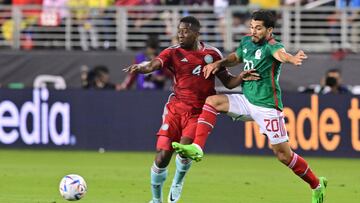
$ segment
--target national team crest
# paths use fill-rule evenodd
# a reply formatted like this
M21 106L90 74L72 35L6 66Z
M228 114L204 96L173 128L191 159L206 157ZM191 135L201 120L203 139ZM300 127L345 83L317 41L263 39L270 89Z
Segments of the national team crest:
M165 123L161 126L161 130L167 131L169 128L169 124Z
M207 54L206 56L205 54L204 61L208 64L209 64L213 62L213 57L211 55Z
M255 53L255 59L260 59L261 57L261 53L262 55L261 49L258 49Z

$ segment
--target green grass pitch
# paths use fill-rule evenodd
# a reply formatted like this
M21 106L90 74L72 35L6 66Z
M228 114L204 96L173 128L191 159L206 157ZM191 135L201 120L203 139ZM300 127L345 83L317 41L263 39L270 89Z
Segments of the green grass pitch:
M75 173L82 175L88 183L88 194L79 202L84 203L147 203L150 199L149 175L154 153L126 152L107 152L103 153L76 151L21 150L0 150L0 203L62 203L67 202L60 197L58 187L60 179L66 174ZM288 169L279 163L274 157L231 155L206 155L202 162L194 164L186 179L181 202L188 203L303 203L310 203L310 196L311 192L307 185L303 182ZM317 174L326 176L329 181L326 203L347 203L360 201L360 159L306 158ZM174 172L174 161L172 160L169 169L169 176L164 189L164 197L167 197L169 188Z

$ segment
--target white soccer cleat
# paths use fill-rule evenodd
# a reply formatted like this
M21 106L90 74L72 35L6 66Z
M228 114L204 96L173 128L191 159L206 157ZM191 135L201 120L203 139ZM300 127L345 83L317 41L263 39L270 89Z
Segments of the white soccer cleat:
M168 203L175 203L179 201L181 194L183 186L183 184L176 184L171 186L168 198Z

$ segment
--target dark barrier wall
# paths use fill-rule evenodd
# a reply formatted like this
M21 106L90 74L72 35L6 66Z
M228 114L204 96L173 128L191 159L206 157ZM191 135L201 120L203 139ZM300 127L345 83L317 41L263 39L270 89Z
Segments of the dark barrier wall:
M69 51L34 51L28 52L10 51L0 52L0 85L6 86L10 83L19 82L24 83L26 87L32 87L36 77L40 75L54 75L64 77L68 88L80 88L80 72L82 66L86 65L91 68L97 65L106 65L110 70L111 81L115 83L120 83L124 78L126 74L121 70L134 62L135 52L121 52L103 51L91 52ZM306 86L312 84L319 84L320 80L328 69L333 68L339 68L342 72L344 84L355 85L360 84L360 55L352 54L347 55L344 60L340 61L335 60L330 54L314 54L308 53L308 58L299 69L289 64L284 65L280 79L283 90L292 91L296 91L298 86ZM236 74L240 72L240 68L238 67L230 70Z
M0 147L5 148L65 148L95 150L102 148L109 150L138 150L145 151L154 150L157 131L161 124L161 114L169 92L155 91L132 91L124 92L69 90L63 91L33 90L12 90L0 89ZM359 97L345 96L322 96L302 94L285 94L284 98L287 129L289 133L291 146L297 151L305 155L355 157L360 157L360 145L359 124L360 114ZM258 133L258 128L251 122L234 122L227 116L221 115L213 133L210 137L206 148L207 152L253 154L272 154L266 138Z

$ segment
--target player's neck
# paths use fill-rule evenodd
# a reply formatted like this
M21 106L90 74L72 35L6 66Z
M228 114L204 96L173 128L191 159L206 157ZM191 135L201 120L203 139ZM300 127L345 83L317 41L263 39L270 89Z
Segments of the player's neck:
M273 34L271 33L270 33L266 36L265 40L268 41L272 39L273 38Z
M192 46L192 51L196 51L202 49L202 44L198 41L197 40L194 44L193 48Z
M265 35L267 36L261 39L261 40L256 43L258 45L262 45L266 42L273 38L273 37L272 33L267 34L269 35Z

